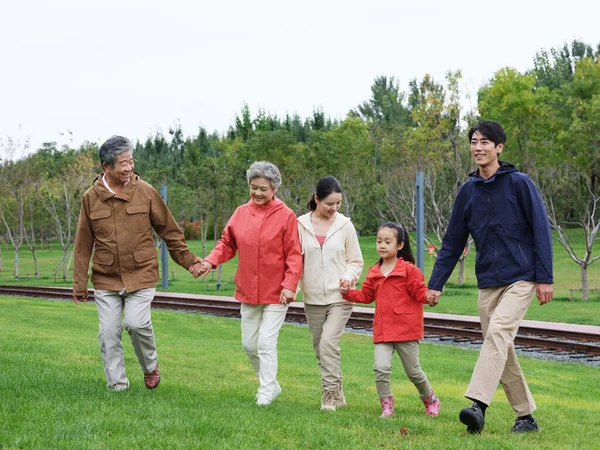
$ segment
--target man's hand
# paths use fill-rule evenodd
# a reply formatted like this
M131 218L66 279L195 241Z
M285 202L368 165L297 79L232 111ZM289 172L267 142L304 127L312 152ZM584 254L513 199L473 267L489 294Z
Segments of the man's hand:
M189 269L190 273L196 278L199 276L205 276L212 268L212 264L200 258L197 258L194 264Z
M553 296L553 285L548 283L536 283L536 295L540 304L541 305L550 302Z
M77 305L80 303L78 302L87 302L87 297L81 296L73 296L74 303Z
M431 307L436 306L442 293L443 292L431 289L428 289L426 296L426 298L428 303Z

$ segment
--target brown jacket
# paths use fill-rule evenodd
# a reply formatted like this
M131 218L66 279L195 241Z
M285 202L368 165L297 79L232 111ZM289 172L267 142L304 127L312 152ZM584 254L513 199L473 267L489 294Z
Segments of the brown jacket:
M187 269L192 265L196 257L187 246L182 231L159 194L152 186L142 180L136 173L130 182L116 195L105 188L101 173L83 196L74 247L73 296L87 297L87 286L89 263L93 248L92 283L96 289L119 291L124 288L128 293L144 288L155 288L158 280L158 259L154 244L152 229L164 240L172 258L176 263Z

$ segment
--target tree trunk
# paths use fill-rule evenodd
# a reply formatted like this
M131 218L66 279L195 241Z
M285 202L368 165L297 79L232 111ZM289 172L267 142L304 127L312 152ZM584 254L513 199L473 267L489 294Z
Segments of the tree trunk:
M463 286L464 282L465 261L465 260L464 256L459 259L459 261L458 280L457 281L458 286Z
M14 262L14 276L17 280L19 277L19 247L15 247L14 253L15 257Z
M582 296L582 300L584 301L588 301L589 297L588 281L587 272L587 265L584 263L580 265L581 276Z
M63 273L63 281L66 282L67 280L67 259L68 247L67 247L63 249L63 257L62 261Z

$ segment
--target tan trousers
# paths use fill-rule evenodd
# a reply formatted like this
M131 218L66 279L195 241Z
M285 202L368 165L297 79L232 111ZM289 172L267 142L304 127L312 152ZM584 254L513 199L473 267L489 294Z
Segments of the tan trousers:
M153 287L132 292L121 294L116 291L98 290L94 291L100 326L98 338L108 387L128 386L129 382L126 376L123 349L121 341L122 330L124 325L129 335L139 362L144 372L149 373L156 369L157 363L157 356L153 329L150 314L150 307L156 291Z
M241 303L241 313L242 345L259 379L259 386L257 395L263 395L272 400L279 385L277 381L278 363L277 345L279 332L284 321L289 306L281 304L264 304L254 305Z
M398 353L407 376L417 389L421 398L426 398L431 394L432 388L426 375L421 368L419 360L419 341L405 341L403 342L392 342L376 343L374 351L374 370L376 387L379 398L385 398L392 395L390 380L394 350Z
M321 373L321 383L323 391L336 391L342 387L341 356L341 351L339 346L339 342L347 322L353 310L353 304L346 302L327 305L314 305L304 304L304 308L312 340L313 347Z
M499 382L517 416L523 416L532 413L536 408L535 404L517 359L514 347L514 340L519 327L529 307L535 291L536 283L527 281L520 281L508 286L480 289L478 307L484 341L465 396L471 399L476 399L490 406Z

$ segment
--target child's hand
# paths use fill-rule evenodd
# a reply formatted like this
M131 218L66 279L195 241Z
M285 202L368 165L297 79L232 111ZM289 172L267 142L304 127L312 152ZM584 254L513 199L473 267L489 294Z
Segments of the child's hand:
M350 290L351 285L351 281L343 279L340 279L340 283L339 290L342 295L343 295L347 294Z

